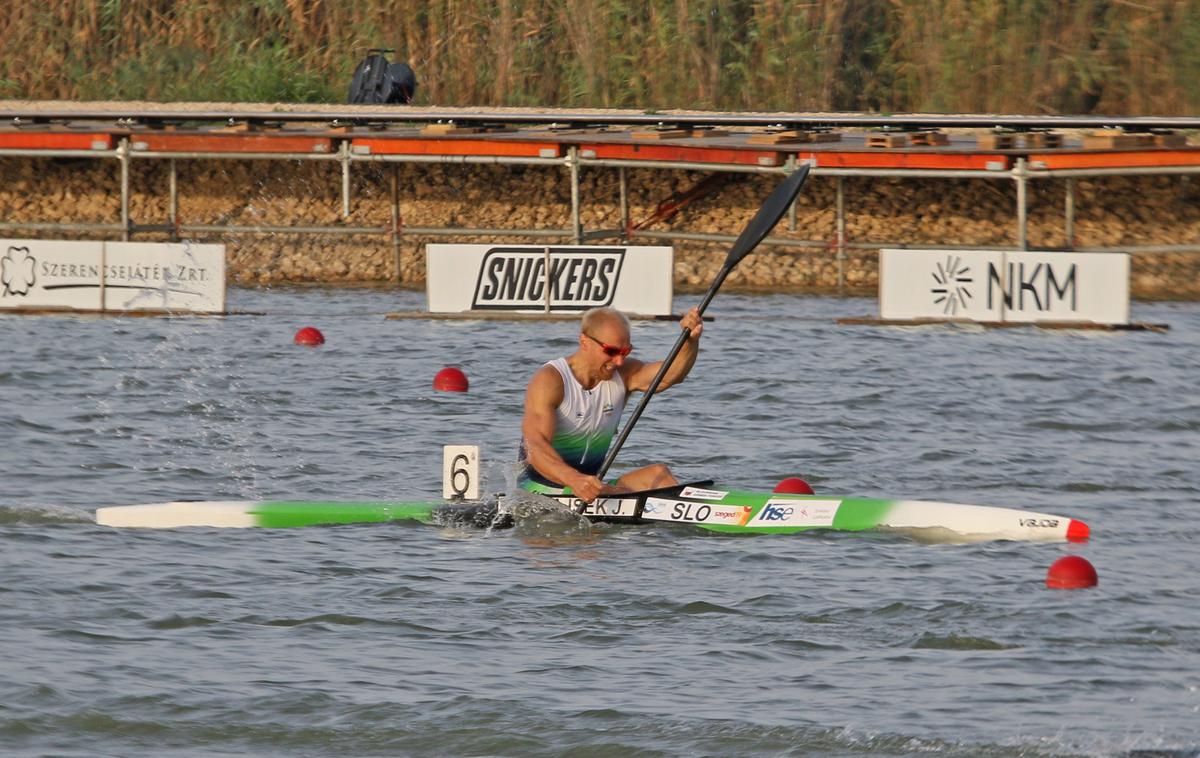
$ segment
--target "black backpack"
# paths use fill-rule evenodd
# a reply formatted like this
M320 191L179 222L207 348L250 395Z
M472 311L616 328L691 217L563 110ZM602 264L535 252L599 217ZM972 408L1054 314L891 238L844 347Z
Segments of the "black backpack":
M368 55L355 69L349 93L349 104L409 104L415 95L417 84L413 70L406 63L389 63L385 54L393 52L393 49L373 48L368 51Z

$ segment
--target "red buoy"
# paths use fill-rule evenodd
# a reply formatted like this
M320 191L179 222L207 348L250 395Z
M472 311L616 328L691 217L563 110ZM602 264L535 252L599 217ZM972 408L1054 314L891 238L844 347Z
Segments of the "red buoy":
M773 490L775 493L796 494L802 494L811 495L815 494L810 485L803 479L796 477L789 477L780 481Z
M453 392L468 392L468 380L465 374L459 369L455 367L446 367L437 373L433 381L433 387L436 391Z
M1082 557L1076 556L1066 556L1055 561L1049 568L1046 579L1046 587L1056 589L1074 589L1094 587L1098 584L1098 575L1092 564Z
M299 330L294 337L294 343L298 345L309 346L318 346L324 344L325 339L322 333L318 329L308 326Z

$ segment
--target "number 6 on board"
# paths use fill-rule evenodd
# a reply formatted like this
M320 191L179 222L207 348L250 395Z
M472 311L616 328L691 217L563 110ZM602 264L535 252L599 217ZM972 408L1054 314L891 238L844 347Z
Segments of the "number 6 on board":
M475 500L479 498L479 447L474 445L445 445L443 449L443 498L456 500L463 499Z

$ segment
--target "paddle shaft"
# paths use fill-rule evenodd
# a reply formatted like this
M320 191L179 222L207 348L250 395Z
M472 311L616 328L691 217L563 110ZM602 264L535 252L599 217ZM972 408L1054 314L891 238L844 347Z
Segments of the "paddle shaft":
M627 438L687 340L691 337L691 328L684 327L679 336L634 410L603 462L596 475L601 481L609 469ZM727 264L721 269L698 309L701 317L722 283L733 268Z
M788 206L792 204L807 178L811 166L805 165L782 181L766 200L763 206L749 223L735 242L724 263L697 309L701 317L732 269L761 242L780 219ZM648 387L639 403L604 460L596 475L602 481L640 416L664 378L691 333L691 329L685 327Z

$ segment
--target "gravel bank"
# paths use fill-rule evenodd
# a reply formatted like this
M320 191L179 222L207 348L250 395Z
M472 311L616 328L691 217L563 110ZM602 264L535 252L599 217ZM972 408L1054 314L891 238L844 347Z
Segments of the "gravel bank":
M178 161L179 213L181 223L284 226L345 224L383 227L390 223L388 168L355 165L351 217L341 218L340 171L336 165L266 161ZM1006 180L846 179L847 239L854 243L1015 245L1015 188ZM398 173L404 225L566 229L570 227L570 189L567 171L537 167L401 165ZM1122 177L1077 181L1076 246L1167 245L1200 242L1200 189L1185 177ZM393 244L387 235L225 234L202 238L227 244L230 282L245 284L297 282L364 283L396 279ZM834 179L813 177L801 195L793 231L784 220L775 232L778 236L827 241L829 246L796 251L762 247L732 274L729 285L747 288L819 291L836 290L840 270L848 292L872 292L877 285L877 259L873 250L849 250L840 262L832 245L836 237ZM0 158L0 218L13 222L117 222L121 211L117 163L82 159ZM720 188L653 229L736 234L755 212L775 182L772 178L731 174ZM1200 253L1136 254L1133 265L1133 295L1140 298L1194 299L1200 296ZM660 202L699 183L707 174L646 169L629 171L630 217L636 223L650 216ZM1032 248L1065 246L1063 181L1051 180L1031 183L1029 241ZM165 223L168 218L168 175L166 162L133 162L131 212L134 223ZM620 226L617 170L587 168L581 173L584 230L615 229ZM676 248L676 282L681 289L704 288L725 257L726 245L678 241ZM529 242L522 238L425 238L405 235L400 246L400 278L406 285L423 286L426 242ZM62 233L18 231L10 236L68 237ZM164 234L140 233L135 240L167 239Z

